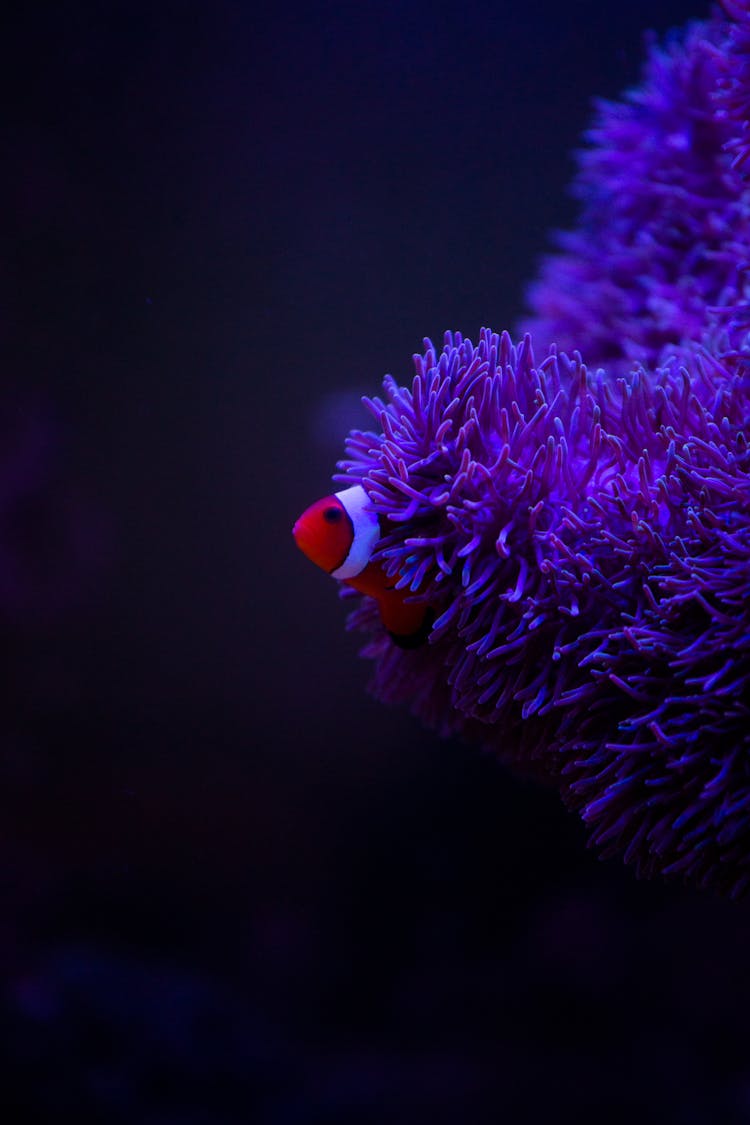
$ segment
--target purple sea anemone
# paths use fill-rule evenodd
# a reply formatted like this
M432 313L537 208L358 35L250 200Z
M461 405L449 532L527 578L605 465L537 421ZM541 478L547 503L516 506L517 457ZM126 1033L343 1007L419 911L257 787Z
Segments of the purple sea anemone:
M666 47L650 46L642 84L628 92L623 102L598 102L596 120L586 136L589 146L578 155L579 170L571 189L582 205L577 228L556 235L559 251L547 258L528 293L532 314L520 327L531 332L537 345L582 350L589 365L602 365L612 374L629 370L636 361L652 368L677 353L688 366L697 347L715 337L723 322L720 311L741 301L750 263L750 196L739 167L750 143L746 123L750 92L747 55L750 15L730 42L726 22L719 19L689 27L681 40L674 37Z
M641 373L613 382L554 349L536 365L528 336L519 347L485 329L478 344L449 334L439 358L428 341L410 390L386 379L386 400L369 403L382 432L351 434L342 480L361 483L388 530L375 551L389 573L437 608L429 645L410 653L393 647L367 604L354 613L351 625L376 631L364 653L375 660L374 692L385 699L406 700L431 725L480 737L507 757L533 757L560 780L567 799L593 828L593 841L636 861L641 871L677 871L736 890L750 874L750 578L750 456L743 428L750 404L748 379L705 361L696 380L673 364L650 379Z
M365 400L380 430L351 433L338 481L363 487L380 520L381 536L372 554L397 586L433 607L429 642L409 652L393 644L368 598L354 610L349 624L372 634L363 653L375 662L373 689L383 699L404 702L436 729L477 738L510 760L532 762L558 781L565 799L591 828L591 841L603 851L620 853L643 874L662 872L738 894L750 883L750 567L750 319L744 286L750 248L750 195L741 174L746 152L742 117L750 84L746 65L750 4L728 0L727 11L738 20L730 38L720 18L689 29L683 43L651 51L644 86L618 105L603 105L576 185L584 204L580 228L562 237L563 252L546 262L534 291L537 362L528 333L519 343L484 329L476 346L459 334L447 334L440 354L427 340L410 387L386 377L384 399Z
M745 0L723 0L723 6L727 13L736 22L729 30L725 57L726 63L726 78L721 82L718 95L722 103L721 116L725 117L729 124L731 135L726 147L733 155L733 166L747 173L747 165L750 158L750 4Z

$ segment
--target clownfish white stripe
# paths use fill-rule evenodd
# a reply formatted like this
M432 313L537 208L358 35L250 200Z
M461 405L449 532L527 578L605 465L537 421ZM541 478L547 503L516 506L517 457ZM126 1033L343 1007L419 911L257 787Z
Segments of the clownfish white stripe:
M358 485L334 494L343 506L351 522L353 534L351 546L342 564L331 575L338 580L350 578L360 574L370 562L373 550L380 536L380 529L377 514L371 509L368 496L362 486Z

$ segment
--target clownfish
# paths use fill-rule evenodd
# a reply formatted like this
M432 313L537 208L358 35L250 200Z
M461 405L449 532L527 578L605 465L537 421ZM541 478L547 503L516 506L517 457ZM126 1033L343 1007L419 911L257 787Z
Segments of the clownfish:
M411 590L394 588L398 576L387 576L382 566L371 557L381 534L379 518L371 507L365 490L358 485L318 500L301 515L293 527L293 536L298 547L310 560L337 580L376 600L383 624L396 644L405 648L414 648L426 641L434 616L431 606L405 601Z

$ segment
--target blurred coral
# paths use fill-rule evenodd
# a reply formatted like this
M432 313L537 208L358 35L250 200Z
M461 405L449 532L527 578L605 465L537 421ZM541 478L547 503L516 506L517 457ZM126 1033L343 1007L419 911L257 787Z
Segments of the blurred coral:
M64 463L61 430L46 402L6 389L3 416L0 425L0 616L7 622L15 622L21 627L51 620L80 603L93 571L98 568L106 534L102 515L84 498Z

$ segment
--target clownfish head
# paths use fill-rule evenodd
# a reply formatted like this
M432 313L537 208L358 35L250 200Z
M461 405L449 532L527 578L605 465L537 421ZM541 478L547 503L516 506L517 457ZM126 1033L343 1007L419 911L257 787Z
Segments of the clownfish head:
M300 516L293 528L293 535L298 546L311 561L341 582L376 600L382 621L394 642L402 648L416 648L427 640L435 614L431 606L414 602L409 589L397 589L395 577L388 577L384 569L372 559L373 551L380 537L380 523L364 489L358 485L317 501Z
M317 501L300 516L293 528L293 535L298 547L312 562L339 580L351 578L362 572L370 561L373 549L380 536L379 522L376 513L371 509L365 489L358 485Z

